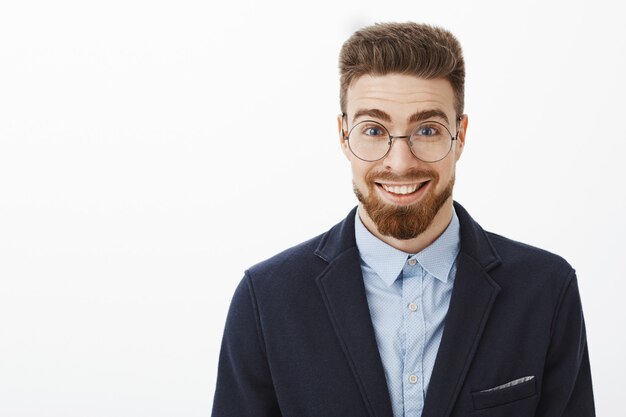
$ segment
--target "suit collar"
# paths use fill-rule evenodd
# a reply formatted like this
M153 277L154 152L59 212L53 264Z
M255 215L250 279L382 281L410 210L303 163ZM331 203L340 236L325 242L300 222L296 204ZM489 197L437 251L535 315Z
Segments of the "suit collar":
M475 222L465 209L458 203L454 201L454 208L459 218L461 237L461 244L460 251L472 259L485 270L489 271L497 266L501 263L501 259L492 244L486 233L479 224Z
M357 211L357 207L354 207L343 221L337 224L322 236L321 240L315 252L316 255L327 262L330 262L342 253L351 248L356 247L354 224L355 216Z

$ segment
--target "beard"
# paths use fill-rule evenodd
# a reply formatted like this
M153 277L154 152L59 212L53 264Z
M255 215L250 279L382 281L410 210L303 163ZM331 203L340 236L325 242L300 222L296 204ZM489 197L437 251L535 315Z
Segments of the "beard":
M434 171L416 171L408 175L400 177L387 172L377 173L371 172L366 175L365 179L368 189L368 195L364 196L353 181L353 189L357 198L381 234L401 240L406 240L418 237L431 225L436 215L447 200L451 197L455 179L454 174L446 186L439 194L434 191L439 181L439 174ZM417 182L425 178L430 178L429 189L419 202L409 205L391 205L383 202L377 194L375 180L385 180L399 182Z

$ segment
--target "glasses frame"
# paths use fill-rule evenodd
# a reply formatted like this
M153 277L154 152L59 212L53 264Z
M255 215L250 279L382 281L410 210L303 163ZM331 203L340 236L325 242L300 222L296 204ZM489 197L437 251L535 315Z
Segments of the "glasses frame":
M459 123L462 119L462 115L456 118L456 134L453 136L450 131L443 123L432 120L427 120L419 123L421 124L419 125L431 122L444 126L450 135L450 145L445 155L434 161L427 161L422 159L415 154L410 138L417 127L412 130L410 135L392 135L386 127L380 122L373 120L364 120L357 123L350 129L348 130L343 129L344 119L347 126L347 115L342 112L342 134L343 140L347 141L349 149L354 156L359 159L366 162L376 162L385 158L389 153L392 147L394 139L407 139L407 142L412 155L420 161L427 163L436 163L446 158L449 154L452 148L454 141L458 140L459 128ZM371 160L365 159L357 155L353 150L350 144L349 138L352 131L356 126L365 122L371 122L382 126L389 137L387 150L383 156L377 159Z

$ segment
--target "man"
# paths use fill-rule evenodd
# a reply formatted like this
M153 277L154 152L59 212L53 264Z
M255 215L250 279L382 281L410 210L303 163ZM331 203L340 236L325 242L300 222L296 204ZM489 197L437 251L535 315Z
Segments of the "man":
M219 365L213 417L301 417L399 416L449 417L488 416L586 417L595 415L585 330L575 273L571 266L559 256L484 231L452 197L456 165L465 145L469 117L463 113L464 89L464 61L459 43L449 32L428 25L408 24L377 24L356 32L342 47L340 58L342 115L338 118L340 145L352 168L354 191L360 203L347 218L325 233L248 269L235 293L227 319Z

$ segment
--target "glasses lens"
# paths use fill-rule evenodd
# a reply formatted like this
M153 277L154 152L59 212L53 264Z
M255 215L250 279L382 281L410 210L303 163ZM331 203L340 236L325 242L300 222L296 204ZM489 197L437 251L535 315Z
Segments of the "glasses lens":
M385 127L377 122L369 121L364 121L355 125L350 131L348 137L348 144L354 155L363 160L368 161L375 161L384 157L389 149L389 134Z
M412 144L411 149L414 155L419 159L426 162L435 162L440 160L447 156L452 146L452 135L446 126L438 122L432 121L427 121L417 126L413 131L410 139Z

